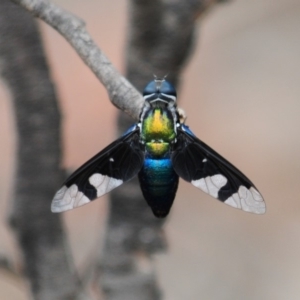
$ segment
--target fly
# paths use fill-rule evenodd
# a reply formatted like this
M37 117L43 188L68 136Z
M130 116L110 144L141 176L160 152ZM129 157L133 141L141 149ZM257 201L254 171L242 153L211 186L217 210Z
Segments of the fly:
M260 214L265 213L265 203L261 195L251 181L228 161L195 136L191 130L184 123L184 119L177 108L176 102L177 96L174 86L164 79L156 79L147 84L143 93L145 101L138 123L132 126L125 134L101 151L72 174L66 181L61 189L56 193L51 206L52 212L63 212L86 204L128 181L138 175L141 189L144 197L156 217L162 218L168 215L175 197L178 185L179 177L187 181L204 192L226 204L245 211Z

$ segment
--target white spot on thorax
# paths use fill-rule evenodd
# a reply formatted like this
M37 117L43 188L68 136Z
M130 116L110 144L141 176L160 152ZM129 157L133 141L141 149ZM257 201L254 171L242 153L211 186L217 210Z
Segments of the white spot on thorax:
M205 158L201 161L203 162L207 162L207 159Z
M114 159L113 158L109 158L109 161L114 162Z

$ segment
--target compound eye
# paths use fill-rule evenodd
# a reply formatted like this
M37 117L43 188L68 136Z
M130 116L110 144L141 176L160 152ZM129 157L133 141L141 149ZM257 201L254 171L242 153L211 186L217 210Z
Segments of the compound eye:
M161 93L166 95L175 96L175 97L177 96L176 91L174 87L171 83L167 81L163 81L161 86L160 91Z
M144 89L143 94L143 96L147 96L153 94L157 92L157 88L156 83L153 79L153 81L150 81L146 86Z

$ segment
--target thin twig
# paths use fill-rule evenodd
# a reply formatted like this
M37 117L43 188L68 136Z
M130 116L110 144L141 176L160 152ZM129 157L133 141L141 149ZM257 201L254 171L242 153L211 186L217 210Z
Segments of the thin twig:
M82 20L47 0L11 0L23 7L37 17L44 21L59 32L73 47L82 59L91 69L97 77L107 89L111 102L117 107L128 114L132 117L137 120L139 116L141 108L143 104L143 99L140 93L116 70L108 59L95 43L85 28L85 24Z

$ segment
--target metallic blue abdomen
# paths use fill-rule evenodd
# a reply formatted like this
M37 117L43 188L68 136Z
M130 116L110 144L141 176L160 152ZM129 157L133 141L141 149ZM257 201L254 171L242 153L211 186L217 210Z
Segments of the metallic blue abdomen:
M170 158L160 158L156 159L148 157L146 157L142 168L139 174L139 179L142 191L145 198L147 202L152 209L155 216L160 217L165 217L169 212L173 202L177 190L178 184L178 177L173 168Z

